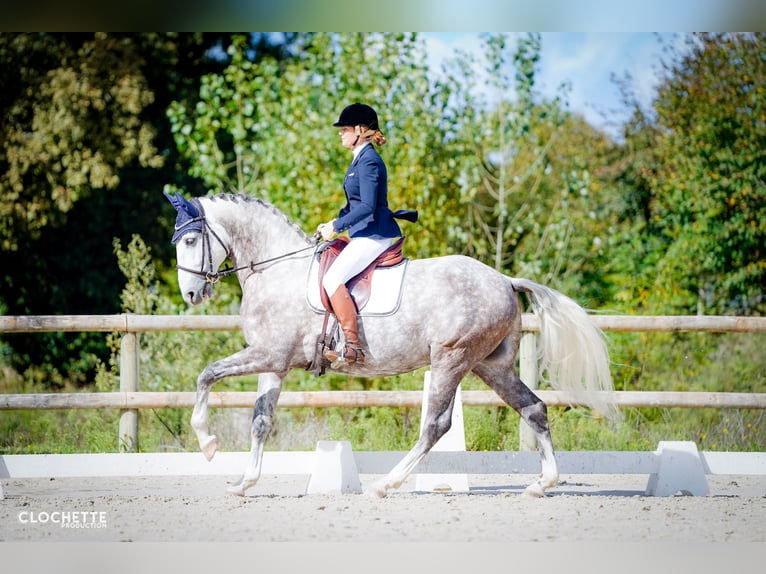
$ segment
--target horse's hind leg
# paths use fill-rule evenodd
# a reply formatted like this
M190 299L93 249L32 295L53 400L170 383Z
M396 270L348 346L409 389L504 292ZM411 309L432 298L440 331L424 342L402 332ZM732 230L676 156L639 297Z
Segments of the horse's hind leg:
M431 385L429 391L427 413L421 436L415 445L399 463L384 477L369 487L368 492L379 497L384 497L390 488L399 488L406 478L440 438L450 429L455 396L458 384L465 373L441 369L432 363Z
M246 468L241 478L227 489L227 493L243 496L246 490L255 485L261 474L264 444L272 428L274 414L284 378L284 376L271 373L267 373L259 375L258 396L255 404L251 428L251 447Z
M559 476L549 426L546 406L519 378L512 366L504 365L493 365L486 362L476 366L473 371L508 404L516 410L535 434L541 459L541 474L538 480L525 490L526 495L536 497L543 497L546 489L553 487L558 483Z
M456 387L450 392L430 393L428 400L428 412L421 436L415 445L399 463L384 477L369 487L368 492L379 497L385 497L388 490L392 488L399 488L407 477L438 440L448 431L451 425L451 416L454 403L454 398ZM435 379L432 374L432 384Z

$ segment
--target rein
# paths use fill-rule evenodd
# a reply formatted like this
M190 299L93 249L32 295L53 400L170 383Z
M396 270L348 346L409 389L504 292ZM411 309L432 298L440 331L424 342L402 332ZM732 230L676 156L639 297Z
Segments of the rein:
M200 221L203 223L202 230L203 256L201 265L199 270L188 268L180 265L176 265L176 269L190 273L197 276L204 277L207 284L215 284L223 277L229 276L242 270L249 269L254 273L258 272L258 267L284 259L285 259L305 251L317 249L315 245L313 245L274 257L260 261L252 261L246 265L235 267L225 267L219 271L212 271L212 254L211 243L207 233L212 234L226 252L226 257L230 257L231 253L229 248L212 228L207 221L202 206L199 202L195 202L196 206L199 210L201 215L191 221ZM210 271L205 271L205 256L207 256Z

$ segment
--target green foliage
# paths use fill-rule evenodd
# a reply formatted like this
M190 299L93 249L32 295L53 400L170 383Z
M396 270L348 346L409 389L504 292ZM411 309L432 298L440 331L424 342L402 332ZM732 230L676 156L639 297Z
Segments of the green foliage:
M465 153L460 169L461 199L469 216L452 231L464 246L464 251L494 266L498 270L505 270L513 260L520 241L530 232L530 227L541 219L547 208L539 199L541 182L549 165L548 157L561 115L558 102L537 103L538 98L534 91L535 74L541 46L539 35L530 35L520 40L512 53L507 35L491 35L485 37L484 49L487 60L487 80L480 77L465 59L456 66L457 75L451 77L457 91L466 91L460 112L469 114L471 121L463 123L457 139L465 145ZM490 90L478 90L478 82L486 81Z
M567 85L560 86L557 97L546 101L534 89L541 47L539 35L530 34L513 43L506 34L485 36L484 53L487 63L485 75L478 73L475 64L464 54L454 62L447 80L452 98L458 100L454 149L459 150L458 179L459 207L466 215L448 230L456 249L509 274L528 277L567 291L578 293L578 299L590 305L600 305L611 296L601 271L614 230L615 190L605 186L598 173L611 151L611 142L579 118L566 112Z
M4 411L0 417L0 454L32 454L98 452L114 452L118 451L117 436L117 422L119 414L117 410L105 409L87 411L73 409L69 410ZM50 392L50 389L44 380L34 378L29 372L23 376L3 366L0 376L0 393L16 394ZM76 392L80 390L62 381L62 392Z
M382 128L389 142L381 151L389 167L390 202L394 208L409 206L421 209L423 223L410 231L408 247L414 255L423 256L446 251L445 231L455 219L454 176L449 170L455 163L446 141L446 126L443 120L444 88L430 86L417 39L410 34L319 34L308 35L294 45L296 57L286 62L268 58L255 62L248 59L245 38L235 39L228 51L230 60L223 74L203 77L198 102L174 103L168 111L177 146L191 164L190 173L201 178L212 192L243 192L267 198L308 230L337 213L343 202L342 176L349 161L348 151L340 146L337 130L331 126L344 106L355 101L370 101L378 109Z
M141 114L153 102L153 94L147 87L141 68L144 64L132 41L98 33L78 47L71 45L67 40L47 35L0 34L0 61L9 75L15 75L18 97L4 108L5 116L0 128L0 165L4 174L0 182L0 245L4 250L16 248L18 228L34 232L45 226L60 213L66 213L80 197L94 189L115 189L119 182L118 171L134 161L144 166L158 167L162 160L153 145L154 129L142 121Z
M178 295L168 236L174 214L159 193L165 184L192 194L236 191L267 198L308 231L335 214L343 202L342 176L350 158L331 125L345 104L364 100L377 108L388 144L380 150L388 165L391 206L419 208L420 223L406 227L408 256L425 257L455 252L473 255L509 274L526 276L560 289L588 307L632 313L763 313L765 273L764 94L763 34L702 34L689 36L690 48L671 57L652 110L636 108L620 142L615 142L567 111L565 86L551 102L535 92L540 36L485 36L486 70L463 54L434 83L425 65L421 40L414 34L285 34L283 44L271 45L264 35L140 34L0 34L0 106L5 120L0 127L0 239L5 270L0 307L7 314L76 313L237 313L240 293L233 281L218 284L216 299L202 308L187 308ZM764 392L764 352L760 336L649 334L612 334L613 375L618 389ZM706 450L760 450L765 441L763 411L632 409L615 433L583 409L550 409L557 449L652 449L660 439L694 440ZM89 334L37 334L7 336L2 343L2 392L96 389L117 390L118 337ZM271 448L312 448L317 438L350 438L357 449L409 448L418 434L419 409L281 409ZM116 411L4 413L0 421L0 448L7 452L116 451ZM191 390L203 366L243 347L240 333L146 333L141 336L141 390ZM519 417L505 408L466 407L467 439L471 450L516 448ZM185 408L140 412L143 450L196 449ZM285 383L285 390L420 388L423 373L371 380L293 372ZM247 414L213 409L212 423L228 448L247 449ZM255 389L254 376L220 382L220 390ZM222 48L225 58L209 58L210 46Z
M132 233L140 233L153 248L159 263L169 264L171 251L167 232L172 220L161 192L164 183L189 181L172 147L164 111L170 98L183 98L201 73L212 70L204 55L206 35L162 33L118 34L9 33L0 35L0 116L0 264L0 307L9 315L110 314L118 311L123 278L115 262L110 239L115 236L127 242ZM3 339L10 351L9 365L22 372L34 367L49 375L51 389L59 386L61 379L91 385L97 362L109 358L101 333L33 333L9 335Z
M623 293L626 300L636 301L655 313L761 314L764 309L763 286L766 282L766 195L764 150L766 145L766 62L763 57L764 33L752 34L697 34L689 37L685 53L676 55L666 66L666 75L655 102L656 118L629 135L628 145L642 149L643 166L632 163L625 173L640 179L641 211L631 214L640 224L631 229L632 241L646 257L633 264L624 252L618 252L620 264L641 282L639 293Z

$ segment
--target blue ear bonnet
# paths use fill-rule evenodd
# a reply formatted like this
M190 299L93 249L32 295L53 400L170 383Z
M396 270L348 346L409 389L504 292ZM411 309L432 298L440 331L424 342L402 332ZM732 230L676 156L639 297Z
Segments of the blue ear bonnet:
M171 241L174 245L179 240L182 235L191 232L197 232L201 233L203 230L203 221L200 215L200 211L195 205L184 198L181 194L175 193L162 192L178 212L173 235Z

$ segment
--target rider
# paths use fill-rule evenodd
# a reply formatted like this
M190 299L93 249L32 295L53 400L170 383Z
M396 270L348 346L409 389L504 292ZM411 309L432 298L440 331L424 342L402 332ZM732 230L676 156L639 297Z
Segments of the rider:
M340 353L332 349L325 352L325 358L334 363L339 359L345 364L364 363L364 355L359 342L356 306L345 284L362 271L392 244L394 239L401 236L401 231L394 217L412 220L414 212L402 212L392 213L388 206L387 195L387 173L385 164L373 145L382 146L387 142L379 127L378 118L374 109L366 104L354 103L344 108L333 126L338 127L342 145L352 151L353 159L345 175L344 188L347 201L336 219L319 225L316 232L327 242L338 233L348 230L351 240L326 272L322 283L344 335L345 345Z

